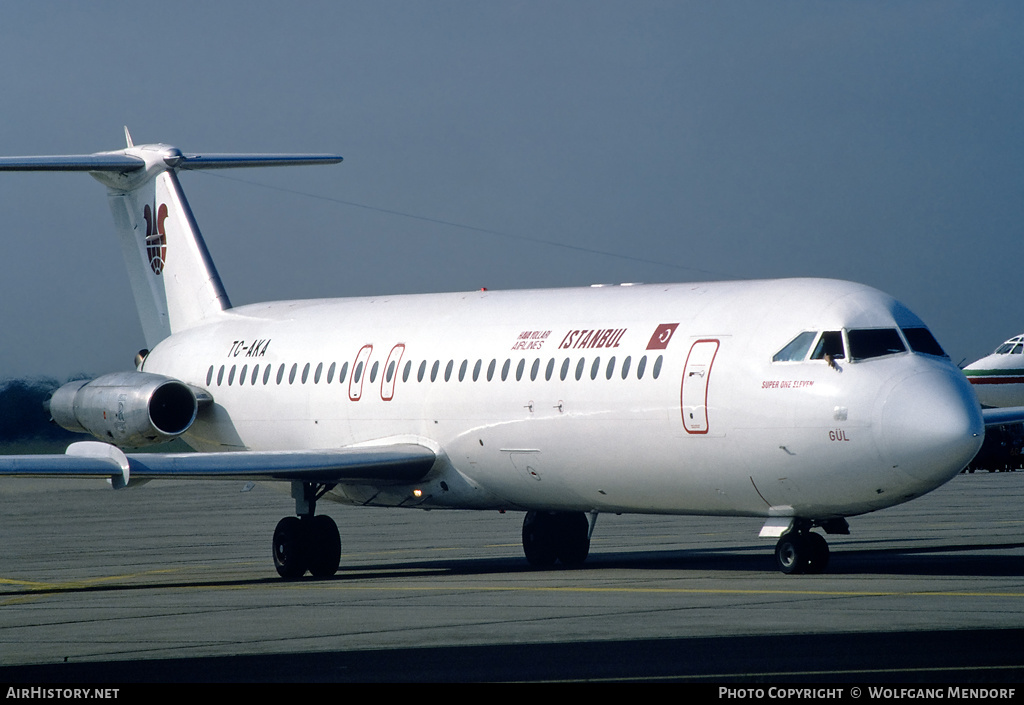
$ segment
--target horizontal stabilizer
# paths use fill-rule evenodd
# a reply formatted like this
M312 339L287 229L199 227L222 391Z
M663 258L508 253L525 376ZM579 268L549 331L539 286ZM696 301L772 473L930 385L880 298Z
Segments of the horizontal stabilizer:
M127 173L145 169L147 164L145 159L132 155L144 153L140 148L130 148L124 151L83 155L28 156L18 157L0 157L0 171L74 171ZM343 161L341 156L329 154L184 154L175 148L169 148L162 145L152 145L161 148L163 162L167 167L188 170L301 165L334 164ZM134 154L127 154L129 150Z
M95 172L106 171L123 173L142 169L146 166L145 160L118 152L87 155L28 156L20 157L0 157L0 171L91 171Z
M172 165L180 169L192 170L201 169L234 168L272 166L291 166L325 164L336 164L342 162L342 157L337 155L323 154L188 154L182 156L181 161Z
M143 453L126 455L129 467L125 480L176 479L250 480L255 481L279 480L284 481L297 480L324 483L363 482L416 482L429 471L435 460L435 453L424 446L406 443L393 445L305 451L251 451L204 453ZM70 478L123 476L123 470L116 458L93 451L90 455L76 455L77 446L107 446L94 442L83 442L70 445L67 455L22 455L0 456L0 476Z

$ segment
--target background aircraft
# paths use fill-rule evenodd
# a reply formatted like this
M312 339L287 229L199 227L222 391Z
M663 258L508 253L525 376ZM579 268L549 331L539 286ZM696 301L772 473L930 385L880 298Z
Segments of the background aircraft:
M178 170L335 163L338 156L188 154L164 144L133 145L129 135L127 149L98 154L0 158L0 170L87 171L105 186L147 341L134 370L69 383L53 394L49 411L64 428L91 433L103 442L74 443L63 456L6 456L0 466L7 475L109 478L115 489L167 477L290 482L296 512L279 523L272 542L275 564L282 577L331 576L339 566L340 540L334 521L314 511L320 499L370 506L523 510L523 546L528 561L537 567L585 561L597 516L603 512L686 513L764 517L763 536L777 537L776 561L783 572L820 571L828 564L828 546L820 533L848 533L846 518L913 499L950 479L973 457L983 438L983 418L969 385L919 318L896 300L870 287L834 280L802 279L322 299L232 306L177 180ZM121 448L155 444L180 437L199 452L125 454Z
M981 404L986 407L1017 407L1024 406L1024 334L1015 336L998 346L993 353L974 362L964 368L964 372L975 391Z

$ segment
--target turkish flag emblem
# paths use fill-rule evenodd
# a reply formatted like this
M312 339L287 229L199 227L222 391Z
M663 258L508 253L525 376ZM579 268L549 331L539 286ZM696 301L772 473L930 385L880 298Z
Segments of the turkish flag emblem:
M679 323L673 323L671 324L662 324L658 326L651 338L646 349L649 350L655 350L666 349Z

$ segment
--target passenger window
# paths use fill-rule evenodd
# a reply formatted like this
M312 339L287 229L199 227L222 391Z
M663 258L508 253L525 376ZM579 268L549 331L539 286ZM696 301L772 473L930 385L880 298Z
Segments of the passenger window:
M578 382L581 380L583 372L585 365L585 358L580 358L576 368L575 374L575 378Z
M236 370L236 366L232 365L229 372L228 377L228 384L230 387L233 383Z
M561 367L560 374L560 378L563 382L566 379L571 362L569 358L565 358Z
M488 382L492 381L494 372L496 367L496 360L492 359L488 366L486 378Z
M832 359L845 359L845 352L840 331L827 331L822 333L820 338L810 359L823 360L827 354Z
M501 375L501 380L504 381L507 379L510 367L510 359L507 359L502 368Z
M773 362L791 362L802 361L806 358L807 353L818 332L810 331L806 331L801 333L777 353L772 357Z
M247 374L247 365L243 365L239 373L239 384L244 385Z
M259 364L254 366L252 372L250 382L251 385L255 386L257 382L259 370Z
M376 378L379 367L379 362L374 362L371 368L369 380L372 383L374 383Z
M276 378L276 382L278 385L282 384L284 376L285 370L285 364L281 363L278 369Z
M623 363L621 375L623 380L627 379L630 368L631 362L631 356L627 356L624 360Z
M450 360L446 367L445 372L444 378L445 382L450 381L454 366L454 361Z
M468 361L464 360L459 369L458 379L460 382L464 381L466 373L468 366Z
M643 356L638 363L637 370L637 378L638 380L642 379L645 371L647 360L646 356Z
M411 361L407 361L407 363L403 371L402 379L403 383L408 382L412 367Z
M212 382L214 370L214 366L211 365L208 371L206 382L207 386L210 386Z
M417 381L422 382L425 376L427 361L422 361L417 373Z
M652 374L653 378L657 380L660 375L661 369L663 362L663 356L659 355L655 362L653 367Z
M600 365L600 357L595 357L593 364L592 362L591 377L592 380L596 380L599 371Z
M304 384L306 383L309 375L310 369L310 363L306 363L303 369L301 377L301 383Z
M269 380L272 373L272 366L268 364L264 369L263 380L263 384L266 385L269 383Z
M536 381L537 376L539 372L540 365L540 361L538 357L533 364L531 370L531 381Z
M482 365L482 360L478 359L474 366L472 378L474 382L478 380L481 371Z
M551 358L548 363L546 368L545 375L545 380L550 381L554 371L555 362L554 358Z
M436 380L439 370L439 359L433 365L431 370L430 381L433 382Z
M330 384L333 380L336 369L336 363L332 362L328 370L326 381L327 384Z
M322 374L323 366L322 362L317 365L314 375L314 383L318 384L321 378Z
M342 366L338 376L338 380L339 384L344 383L346 378L348 369L348 364L346 360Z
M521 359L517 366L516 373L516 381L521 381L525 368L525 359Z

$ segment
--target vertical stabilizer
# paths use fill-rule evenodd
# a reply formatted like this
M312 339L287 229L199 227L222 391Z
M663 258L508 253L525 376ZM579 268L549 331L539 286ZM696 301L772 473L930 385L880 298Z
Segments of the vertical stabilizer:
M109 200L133 292L139 311L147 344L151 347L171 333L188 328L230 307L230 302L173 169L160 170L134 188L123 190L109 185ZM96 176L103 182L106 174Z
M126 149L87 155L0 157L0 171L86 171L107 187L110 204L147 344L151 348L172 333L189 328L228 309L231 305L178 180L178 170L339 163L341 156L325 154L184 154L177 148L162 144L136 145L125 127Z

